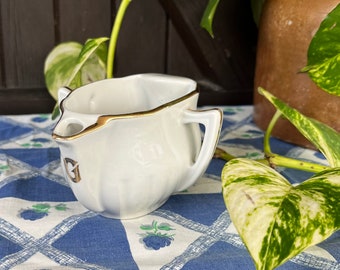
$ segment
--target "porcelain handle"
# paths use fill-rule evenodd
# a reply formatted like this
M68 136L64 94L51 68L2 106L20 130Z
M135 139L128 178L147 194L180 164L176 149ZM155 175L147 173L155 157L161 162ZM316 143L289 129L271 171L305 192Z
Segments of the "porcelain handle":
M188 110L184 112L183 123L196 123L203 124L205 128L205 132L200 152L195 162L189 169L184 182L180 184L177 190L182 191L194 184L197 180L204 172L207 168L210 162L215 150L218 140L221 128L222 122L222 112L218 109L210 109L212 110L200 111L194 111Z

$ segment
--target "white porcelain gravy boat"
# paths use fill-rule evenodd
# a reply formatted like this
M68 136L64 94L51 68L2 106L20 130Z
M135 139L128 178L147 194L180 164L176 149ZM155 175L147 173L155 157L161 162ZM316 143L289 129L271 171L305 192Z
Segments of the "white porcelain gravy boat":
M125 219L145 215L158 208L174 193L187 189L204 173L211 159L218 140L222 119L222 113L216 109L196 111L198 95L195 82L186 78L155 74L141 74L121 78L98 81L71 91L66 88L59 89L59 98L62 115L53 132L53 137L60 148L63 171L78 201L87 208L108 217ZM199 124L205 125L205 134L202 144Z

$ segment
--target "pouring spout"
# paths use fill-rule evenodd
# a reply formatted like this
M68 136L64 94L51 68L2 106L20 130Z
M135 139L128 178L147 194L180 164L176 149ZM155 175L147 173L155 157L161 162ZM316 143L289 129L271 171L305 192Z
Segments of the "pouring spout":
M83 124L77 121L75 121L72 119L74 121L69 121L70 119L64 119L66 120L59 121L54 130L52 136L54 139L59 138L65 138L74 136L78 134L82 131L84 130L84 128Z

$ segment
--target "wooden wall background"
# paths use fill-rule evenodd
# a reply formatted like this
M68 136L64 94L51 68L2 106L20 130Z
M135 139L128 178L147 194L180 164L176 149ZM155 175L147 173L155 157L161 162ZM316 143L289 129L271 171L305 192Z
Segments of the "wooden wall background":
M213 39L198 25L208 0L133 0L127 11L118 41L115 76L119 77L137 73L154 72L185 76L195 79L198 83L201 92L200 105L211 104L252 104L252 94L256 41L256 27L252 21L250 2L235 0L221 0L214 22L215 38ZM119 0L0 0L0 114L35 113L50 112L54 104L45 87L43 72L44 60L53 47L60 42L73 40L84 43L87 38L94 37L109 36Z

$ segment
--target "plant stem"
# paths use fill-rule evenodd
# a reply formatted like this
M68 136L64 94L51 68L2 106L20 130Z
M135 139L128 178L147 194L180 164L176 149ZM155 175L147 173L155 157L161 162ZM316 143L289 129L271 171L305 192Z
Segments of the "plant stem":
M320 164L304 161L291 158L282 156L277 154L271 154L270 156L266 156L266 160L268 161L270 167L274 167L275 168L277 166L301 170L314 173L317 173L327 169L329 169L329 167Z
M261 159L255 160L261 163L265 164L273 168L278 167L284 167L288 168L301 170L309 172L317 173L330 168L329 167L320 164L304 161L291 158L272 153L269 154L271 155L266 155L266 159ZM217 147L213 158L217 158L225 160L227 162L237 157L234 156L228 153L222 149Z
M214 158L222 159L226 161L231 161L229 160L233 159L237 157L233 156L222 149L218 147L217 147L214 154Z
M278 109L272 118L270 122L264 135L264 152L267 156L267 154L271 154L270 139L271 134L274 127L280 117L281 117L282 114Z
M326 169L329 167L318 164L286 157L277 154L271 153L270 141L270 137L273 129L278 120L282 114L278 109L270 121L270 122L265 133L264 138L264 150L265 156L268 162L271 167L279 166L289 168L302 170L310 172L317 173Z
M270 122L266 131L264 135L264 147L265 159L256 160L273 168L278 167L276 166L289 168L302 170L310 172L317 173L324 170L329 168L329 167L314 163L295 159L287 157L272 153L270 145L270 139L271 133L276 123L283 113L277 110ZM224 159L222 160L228 161L235 158L235 157L231 155L222 149L218 148L217 147L214 157Z
M116 16L113 26L111 34L108 52L107 65L107 78L112 78L113 76L113 69L115 53L118 36L121 26L122 21L124 17L126 10L128 6L132 0L122 0L117 13Z

